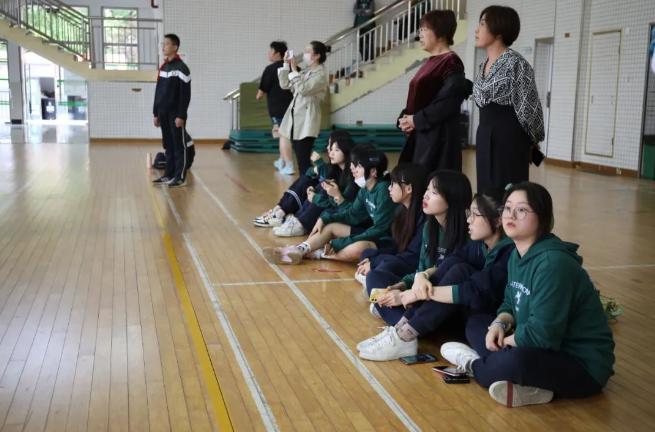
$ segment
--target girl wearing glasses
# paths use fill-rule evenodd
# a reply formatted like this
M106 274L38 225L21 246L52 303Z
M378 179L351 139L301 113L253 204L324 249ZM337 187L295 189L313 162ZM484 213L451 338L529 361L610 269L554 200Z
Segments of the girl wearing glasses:
M466 331L467 339L473 348L461 343L451 342L444 344L441 349L442 356L468 374L474 376L481 385L488 388L493 399L509 407L546 403L554 397L584 397L599 393L613 373L614 343L599 297L587 273L581 266L582 259L576 252L578 246L561 240L551 233L553 222L552 198L544 186L525 181L511 187L507 194L502 218L504 231L515 242L516 250L511 254L508 264L508 281L503 302L496 315L477 315L468 320Z
M360 343L360 356L373 360L385 361L416 354L416 341L418 336L425 336L438 330L447 320L460 319L483 312L493 312L502 302L504 289L507 279L507 262L514 245L512 241L504 237L501 225L500 209L500 200L486 195L479 194L474 197L467 215L468 230L471 240L447 257L436 269L416 274L412 289L401 293L399 299L405 307L409 306L395 327L389 327L377 336Z

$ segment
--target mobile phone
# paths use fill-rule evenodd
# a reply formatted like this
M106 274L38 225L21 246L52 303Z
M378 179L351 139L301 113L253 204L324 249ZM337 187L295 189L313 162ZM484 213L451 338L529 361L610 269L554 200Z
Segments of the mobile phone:
M456 367L442 366L437 366L432 368L433 370L434 371L442 375L446 376L455 377L466 376L466 374L459 371Z
M322 183L327 181L329 179L325 179L327 178L323 176L319 176L319 180L318 178L319 183Z
M418 355L402 357L400 359L401 362L407 365L410 365L422 363L436 362L437 358L433 355L429 354L418 354Z
M286 59L290 59L294 57L294 51L292 50L288 50L286 55Z
M445 383L450 384L461 384L470 383L470 379L469 377L465 375L459 376L454 377L456 376L443 375L443 379Z
M389 290L386 288L373 288L370 293L369 300L372 303L376 303L379 297L387 292Z

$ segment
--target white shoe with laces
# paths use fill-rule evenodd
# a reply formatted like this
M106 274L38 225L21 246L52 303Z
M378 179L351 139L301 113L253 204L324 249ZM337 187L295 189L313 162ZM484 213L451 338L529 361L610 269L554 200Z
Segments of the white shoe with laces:
M282 161L283 166L280 168L280 172L285 175L294 175L296 172L292 161Z
M273 228L273 232L276 236L283 237L289 237L304 236L306 232L303 226L299 220L293 215L289 215L286 220L281 226Z
M391 330L395 330L396 329L392 326L385 326L382 331L376 335L364 340L364 341L359 342L356 347L358 351L360 351L366 347L374 343L380 338L384 337L385 334Z
M375 303L371 303L369 307L369 311L371 315L375 318L382 319L381 315L380 315L379 311L376 307Z
M543 404L548 403L552 400L554 395L552 391L535 387L518 385L508 381L496 381L489 388L489 393L492 398L501 404L509 408L535 404Z
M254 225L258 227L269 228L278 227L282 225L284 221L284 217L279 217L274 214L266 216L256 218L253 222Z
M418 343L416 338L410 341L405 341L400 338L395 328L390 327L386 334L377 339L374 343L364 346L359 353L360 358L375 361L387 361L396 360L402 357L416 355L418 348Z
M442 345L440 351L443 358L455 366L463 373L465 373L470 376L473 376L472 363L480 357L475 350L465 344L457 342L447 342Z

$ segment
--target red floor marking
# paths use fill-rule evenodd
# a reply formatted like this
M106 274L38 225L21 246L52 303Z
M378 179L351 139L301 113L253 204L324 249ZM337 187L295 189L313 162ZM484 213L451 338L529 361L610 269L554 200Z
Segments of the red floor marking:
M233 183L242 190L246 192L250 192L250 190L244 185L236 179L227 174L224 175Z

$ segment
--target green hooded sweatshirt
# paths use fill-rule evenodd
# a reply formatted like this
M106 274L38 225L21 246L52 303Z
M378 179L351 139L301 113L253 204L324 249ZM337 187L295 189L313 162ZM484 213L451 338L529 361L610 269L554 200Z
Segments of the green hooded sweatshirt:
M562 241L556 235L548 234L531 246L524 256L520 257L516 249L511 255L508 264L508 278L504 301L498 310L513 315L515 322L515 342L518 347L534 347L564 352L581 361L590 374L603 387L613 373L614 355L614 341L598 294L586 271L581 267L582 259L577 253L578 245Z
M338 251L355 242L365 240L374 241L384 239L391 239L390 228L397 205L391 199L388 191L389 181L378 181L370 192L366 187L360 189L352 204L344 208L340 205L335 212L324 211L320 217L326 225L330 223L339 222L351 226L356 226L372 220L372 226L360 233L346 237L334 239L330 242L333 248Z

